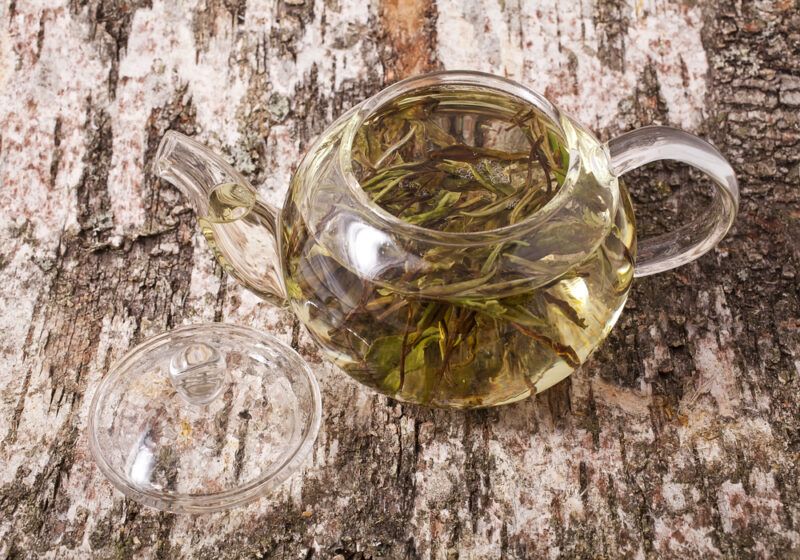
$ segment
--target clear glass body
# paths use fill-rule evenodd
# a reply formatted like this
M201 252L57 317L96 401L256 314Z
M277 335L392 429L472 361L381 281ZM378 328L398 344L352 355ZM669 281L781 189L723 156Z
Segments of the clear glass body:
M547 113L521 97L479 84L456 83L444 88L425 86L411 92L437 103L441 128L462 144L489 150L514 141L504 135L492 136L485 131L505 130L516 114L534 107L570 154L565 181L550 203L511 226L485 231L456 234L410 226L363 198L363 190L348 164L353 159L347 148L365 116L355 111L324 134L297 171L280 219L281 251L289 304L331 360L361 383L400 400L445 407L477 407L510 403L545 389L574 371L608 333L624 304L633 275L636 242L629 198L610 172L607 153L591 135L547 106Z
M194 142L173 134L165 139L157 157L156 171L191 194L203 219L204 232L220 258L244 284L270 298L287 302L332 362L365 385L400 400L434 406L462 408L490 406L513 402L549 387L573 372L601 342L620 315L637 265L647 274L679 265L709 250L730 227L738 199L735 180L726 161L710 146L696 137L661 127L637 131L640 142L628 134L606 146L538 94L505 79L470 72L443 72L399 82L340 117L312 146L295 174L283 209L274 210L259 201L243 177ZM417 97L436 101L438 125L462 148L473 150L514 149L513 122L526 111L536 115L543 135L563 154L557 190L541 207L500 227L485 230L445 231L412 223L388 212L367 195L354 165L354 147L365 124L392 105ZM654 146L710 173L719 188L708 220L688 225L669 236L645 241L639 245L648 255L646 262L636 260L637 244L630 198L618 179L620 173L657 158Z

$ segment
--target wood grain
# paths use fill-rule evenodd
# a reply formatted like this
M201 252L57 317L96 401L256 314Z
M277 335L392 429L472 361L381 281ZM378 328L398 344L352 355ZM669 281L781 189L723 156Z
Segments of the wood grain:
M0 558L785 558L800 555L800 289L800 5L792 0L595 1L325 0L239 1L11 0L0 13L0 315ZM734 164L742 186L741 214L730 236L715 250L690 266L638 281L617 328L581 372L533 400L496 410L456 413L402 405L370 393L324 363L294 318L267 306L223 276L195 229L193 213L176 189L154 180L148 168L158 139L168 128L195 134L246 173L269 201L280 205L294 167L311 141L337 115L396 79L435 68L472 68L509 76L546 93L606 139L621 131L656 122L682 127L711 139ZM85 433L88 404L101 377L132 345L176 325L217 320L252 325L283 337L311 362L323 388L324 422L313 456L275 495L240 510L200 517L159 514L124 498L103 479L90 458ZM653 234L701 212L705 194L691 185L700 179L680 166L655 165L625 178L634 192L640 233Z

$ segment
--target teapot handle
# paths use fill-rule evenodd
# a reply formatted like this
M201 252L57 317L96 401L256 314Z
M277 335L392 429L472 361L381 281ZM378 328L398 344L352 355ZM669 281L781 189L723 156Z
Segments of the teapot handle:
M624 134L610 141L608 145L610 151L612 172L618 176L646 164L660 160L673 160L688 164L707 174L716 186L710 208L702 216L667 233L645 238L638 243L638 253L634 276L641 277L669 270L693 261L713 248L726 234L732 225L738 211L739 197L738 183L731 165L711 144L692 134L673 128L661 126L648 126Z

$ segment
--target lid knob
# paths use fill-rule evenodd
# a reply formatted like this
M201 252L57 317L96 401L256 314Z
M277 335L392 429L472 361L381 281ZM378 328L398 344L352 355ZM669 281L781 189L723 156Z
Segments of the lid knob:
M173 386L181 397L188 403L199 406L208 404L218 397L224 390L227 370L225 359L216 348L201 342L195 342L185 346L173 355L169 367L169 376Z

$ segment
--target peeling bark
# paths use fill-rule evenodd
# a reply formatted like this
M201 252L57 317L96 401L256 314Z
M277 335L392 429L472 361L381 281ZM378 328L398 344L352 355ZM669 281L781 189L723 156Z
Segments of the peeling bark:
M384 78L388 82L431 71L437 68L436 53L436 20L437 14L435 4L430 0L384 0L381 4L381 23L386 35L384 63Z
M33 1L6 3L0 28L0 278L0 478L0 558L618 558L781 558L800 554L800 288L800 4L791 0L672 2L501 2L320 0L152 2L73 0L61 6ZM197 135L248 174L265 198L279 205L294 167L309 144L333 118L390 82L423 71L458 66L505 74L543 91L594 128L602 139L651 122L681 126L710 138L735 166L742 186L742 208L734 230L716 250L681 270L637 280L624 314L611 336L579 373L533 400L498 409L458 413L402 405L364 390L323 362L296 319L260 303L221 274L196 231L192 211L177 190L153 179L148 168L159 139L170 128ZM176 325L211 320L248 324L280 335L313 364L323 389L324 419L317 446L302 471L271 496L240 510L200 517L166 515L141 507L113 490L93 465L84 433L90 397L108 367L137 342ZM679 165L658 164L625 177L635 198L640 235L658 233L703 212L702 179Z

